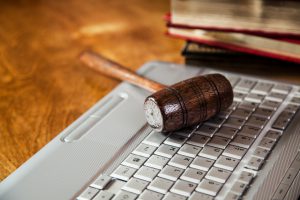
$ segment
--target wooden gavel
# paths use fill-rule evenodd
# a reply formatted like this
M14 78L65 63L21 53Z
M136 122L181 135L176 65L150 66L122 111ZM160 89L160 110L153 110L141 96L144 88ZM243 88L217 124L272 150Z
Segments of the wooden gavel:
M198 76L182 81L170 86L167 86L141 76L117 63L110 60L102 56L92 52L83 52L80 56L80 60L92 69L103 74L117 79L126 81L150 91L154 93L146 98L144 104L144 110L148 124L157 131L162 132L166 132L173 131L195 125L208 119L218 113L220 110L228 108L233 103L233 91L230 83L222 74L210 74L203 76Z

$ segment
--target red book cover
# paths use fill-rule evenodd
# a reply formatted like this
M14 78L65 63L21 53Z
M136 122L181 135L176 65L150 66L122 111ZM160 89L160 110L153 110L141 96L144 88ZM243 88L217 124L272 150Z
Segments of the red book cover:
M215 31L208 31L200 29L189 29L169 27L167 34L171 36L204 44L222 48L252 54L274 58L293 62L300 63L300 42L297 40L292 40L286 41L270 38L247 34L241 33L235 33Z

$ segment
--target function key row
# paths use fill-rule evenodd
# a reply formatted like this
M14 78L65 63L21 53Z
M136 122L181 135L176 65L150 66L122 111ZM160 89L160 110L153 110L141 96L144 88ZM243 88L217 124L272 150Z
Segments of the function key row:
M253 93L257 94L266 95L270 92L280 93L283 94L287 94L292 90L292 86L285 84L275 84L268 82L263 82L252 79L248 79L246 78L240 79L239 77L235 76L227 76L227 77L230 82L233 87L234 85L234 89L239 91L243 93L247 93L251 91Z

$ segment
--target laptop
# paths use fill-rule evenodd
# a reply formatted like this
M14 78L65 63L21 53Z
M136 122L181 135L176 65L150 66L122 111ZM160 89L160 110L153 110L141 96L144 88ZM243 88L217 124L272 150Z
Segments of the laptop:
M136 199L151 200L162 199L183 200L222 199L289 200L298 199L300 192L300 111L300 86L273 81L259 77L255 77L223 71L214 70L204 67L185 66L176 64L160 62L149 62L140 68L138 73L167 85L198 75L212 73L222 73L229 79L234 89L234 103L227 109L222 111L216 116L196 126L171 133L164 134L153 131L147 124L144 116L143 105L144 100L150 93L133 85L123 82L80 117L19 168L0 183L0 200L36 200L63 200L70 199L85 200L122 199L127 200Z

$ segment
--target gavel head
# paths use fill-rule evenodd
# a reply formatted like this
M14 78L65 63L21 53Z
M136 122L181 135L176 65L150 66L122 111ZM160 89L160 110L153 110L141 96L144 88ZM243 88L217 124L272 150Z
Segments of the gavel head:
M230 83L222 74L210 74L203 76L199 76L189 79L180 82L156 92L145 99L144 108L147 121L151 127L160 132L168 132L177 130L197 124L208 119L218 113L220 110L228 108L233 103L233 91Z

